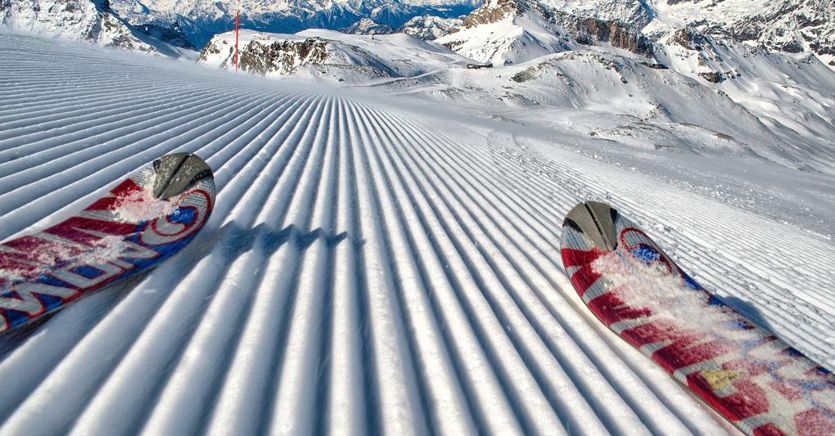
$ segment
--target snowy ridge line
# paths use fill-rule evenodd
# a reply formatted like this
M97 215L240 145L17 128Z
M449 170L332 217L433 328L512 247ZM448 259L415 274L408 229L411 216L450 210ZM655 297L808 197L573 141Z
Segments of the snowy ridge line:
M308 90L292 83L260 82L201 72L138 57L134 61L102 50L73 49L88 58L78 62L51 42L19 38L41 54L34 57L30 75L18 77L6 92L30 100L17 108L35 116L40 105L48 108L33 122L0 131L22 156L0 163L1 182L15 189L0 194L0 239L81 208L116 179L172 150L196 152L215 169L218 202L210 222L190 247L135 283L89 296L52 317L41 326L0 339L0 433L143 434L315 433L360 434L379 431L397 434L650 433L723 433L723 427L658 367L603 328L583 306L563 272L558 253L561 216L581 198L610 198L639 220L694 230L662 233L677 258L708 284L740 284L777 275L758 292L766 308L770 319L797 315L790 276L765 254L714 262L700 261L724 233L737 250L765 243L713 213L707 226L692 217L715 205L693 195L679 211L651 205L668 201L665 192L650 194L629 174L567 152L554 161L521 148L483 123L430 117L394 104L367 101L346 91ZM826 280L815 276L832 256L819 241L800 239L815 257L797 282L816 285ZM49 83L36 66L48 66L78 79L62 94L40 93ZM808 323L803 350L827 357L823 324ZM125 94L107 102L98 80L125 76ZM24 55L0 43L0 72ZM772 223L754 218L752 228L769 229ZM84 96L100 99L100 106L83 105ZM87 109L106 122L93 127ZM56 128L31 133L43 122ZM829 295L809 288L807 298ZM828 314L831 302L813 306Z

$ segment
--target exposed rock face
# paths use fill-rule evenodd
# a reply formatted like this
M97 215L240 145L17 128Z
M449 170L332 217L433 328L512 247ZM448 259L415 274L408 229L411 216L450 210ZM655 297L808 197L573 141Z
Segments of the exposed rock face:
M665 29L676 33L674 40L678 43L687 40L708 40L717 43L742 43L750 46L766 48L770 51L801 55L812 54L826 64L835 59L835 9L831 0L754 0L742 7L736 4L719 1L703 2L694 2L690 0L683 0L667 4L673 6L665 13L685 22L682 29ZM676 9L682 3L697 3L704 6L698 16L685 15L684 11L690 11L694 9ZM657 29L651 29L652 39L657 41L665 39L664 32ZM691 50L702 50L705 44L691 44ZM685 8L690 5L681 5Z
M516 14L524 12L528 10L528 4L523 0L488 0L480 7L465 17L462 24L461 28L471 28L483 24L488 24L497 22L512 14Z
M79 39L105 46L152 52L157 51L154 47L144 42L134 35L131 28L110 11L110 3L106 0L99 1L83 0L6 0L0 3L0 21L5 25L14 29L35 32L70 39Z
M675 58L692 58L699 69L691 72L694 77L705 77L704 73L716 72L723 77L730 77L716 65L721 62L710 45L727 43L763 47L769 50L797 55L812 54L828 65L835 65L835 8L830 0L751 0L750 4L717 0L669 0L665 2L648 2L636 0L567 0L556 2L549 0L489 0L465 18L460 29L467 37L444 37L442 43L464 55L483 62L484 58L525 60L542 55L541 50L530 50L530 44L537 45L552 53L574 48L578 45L609 45L649 57L660 55L661 63L675 62ZM553 33L562 42L546 41L540 36L535 38L524 35L529 29L531 34ZM481 38L480 47L467 43L466 38ZM502 22L513 23L513 26L496 27ZM502 51L516 51L520 53L497 55ZM481 27L488 36L478 34Z
M707 72L699 73L700 76L706 80L713 83L719 83L725 79L724 75L722 73L714 71L709 71L711 72Z
M327 42L318 38L280 39L273 38L266 36L256 37L246 41L239 46L239 70L264 75L271 73L277 73L283 75L289 74L301 66L324 64L328 57ZM234 62L234 39L230 40L223 37L215 37L201 52L197 62L206 63L216 63L223 68L233 68Z
M172 25L170 25L155 23L149 23L133 28L139 30L143 33L164 42L174 46L196 51L197 49L187 37L184 31L180 26L180 22L176 22Z
M817 55L835 55L835 4L830 0L785 0L775 2L761 12L744 18L737 23L730 29L730 33L739 40L756 42L774 50L795 53L801 52L807 47Z
M565 15L560 15L560 22L579 43L587 45L594 45L600 43L607 43L614 47L624 49L634 53L650 56L654 53L651 41L629 25L616 21L607 21L594 18L581 18Z
M277 77L292 75L311 77L328 81L338 81L365 82L379 78L387 78L399 74L382 59L371 52L373 48L368 46L369 41L364 38L333 31L323 31L288 35L255 32L247 30L241 32L239 44L239 70L244 72ZM234 69L235 31L216 35L202 51L198 59L198 63L228 69ZM373 46L378 46L381 40L374 40ZM354 39L359 44L351 44ZM358 47L361 45L370 49Z
M288 74L300 66L309 65L323 65L328 57L325 40L306 39L299 41L284 41L266 42L254 41L247 45L246 49L240 54L240 68L244 71L252 72L264 75L273 72Z

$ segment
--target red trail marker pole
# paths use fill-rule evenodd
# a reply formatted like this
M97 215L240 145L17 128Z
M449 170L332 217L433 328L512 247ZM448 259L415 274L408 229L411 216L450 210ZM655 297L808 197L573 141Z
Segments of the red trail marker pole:
M238 70L238 53L239 31L239 12L236 12L236 35L235 54L234 58L235 68L236 73Z

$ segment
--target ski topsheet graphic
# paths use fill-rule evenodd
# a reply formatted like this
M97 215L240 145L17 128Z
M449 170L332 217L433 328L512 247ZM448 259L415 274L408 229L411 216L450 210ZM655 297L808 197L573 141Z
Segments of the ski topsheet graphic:
M678 381L740 429L749 434L835 435L835 376L768 332L748 320L701 287L670 259L640 228L606 204L587 201L574 208L564 220L561 253L566 270L575 288L587 306L606 326L661 366Z
M128 177L111 190L109 194L95 201L81 212L60 223L39 232L25 235L0 244L0 332L20 326L49 312L57 310L85 294L152 268L187 245L207 221L214 205L215 189L211 168L198 156L180 153L164 156Z

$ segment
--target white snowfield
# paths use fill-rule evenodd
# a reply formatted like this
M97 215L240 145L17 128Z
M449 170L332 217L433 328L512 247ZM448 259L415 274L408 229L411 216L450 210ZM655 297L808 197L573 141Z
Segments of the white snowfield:
M641 174L639 159L622 167L579 151L579 140L527 131L515 124L455 112L452 107L374 96L372 90L318 88L209 70L202 67L70 43L0 33L0 240L61 220L107 191L115 182L159 156L176 151L196 152L214 168L219 198L209 224L188 248L139 280L83 298L39 325L0 338L0 434L362 434L379 432L389 434L720 434L731 430L650 361L601 326L580 301L564 273L559 254L561 219L579 200L606 200L641 224L696 279L826 367L835 368L835 247L829 238L834 222L818 223L818 232L727 203L725 197L700 193L699 187L665 181L674 172ZM812 180L824 205L833 203L833 177L816 174ZM771 168L786 180L814 175L761 162L741 169ZM699 156L692 165L707 167L706 156Z

